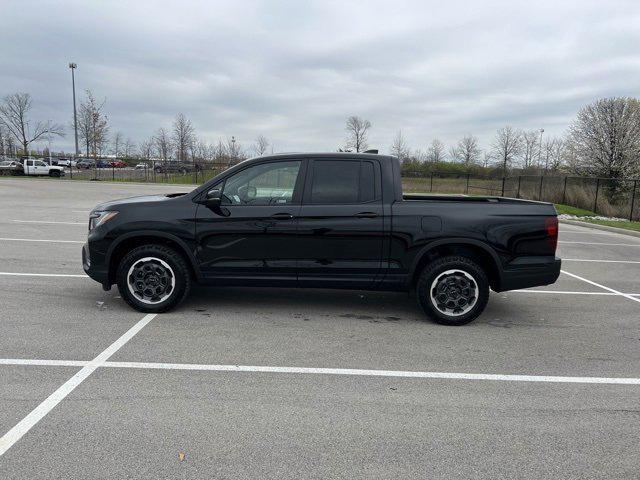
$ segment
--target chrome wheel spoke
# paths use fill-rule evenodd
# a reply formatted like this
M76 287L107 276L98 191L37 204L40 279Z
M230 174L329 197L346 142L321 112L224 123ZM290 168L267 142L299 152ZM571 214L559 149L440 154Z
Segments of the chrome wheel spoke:
M164 301L173 293L175 286L175 276L173 271L169 265L164 261L155 257L145 257L133 263L127 275L128 285L129 290L136 299L144 303L151 304L156 304Z
M443 272L436 277L431 286L430 291L431 302L435 306L437 310L446 315L455 316L463 315L471 310L477 302L477 294L478 286L476 281L469 273L462 270L454 269Z

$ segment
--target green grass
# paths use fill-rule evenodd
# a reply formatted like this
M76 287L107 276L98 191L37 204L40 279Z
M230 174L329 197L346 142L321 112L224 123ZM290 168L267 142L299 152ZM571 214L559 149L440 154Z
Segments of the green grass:
M589 217L596 216L596 213L583 209L566 205L556 204L555 206L558 214L568 214L580 217L580 221L601 225L636 231L640 231L640 222L634 221L618 221L594 219Z
M577 216L595 216L596 214L594 212L576 207L560 204L555 204L556 209L559 214L565 214Z
M640 222L633 221L618 221L596 220L587 217L579 220L589 223L614 227L630 230L636 231L640 231Z

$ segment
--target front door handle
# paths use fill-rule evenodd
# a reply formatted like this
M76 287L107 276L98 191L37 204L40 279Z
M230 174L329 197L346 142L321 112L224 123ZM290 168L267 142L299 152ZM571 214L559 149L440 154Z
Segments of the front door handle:
M288 213L276 213L271 216L272 219L279 220L286 220L293 219L294 217L292 214Z
M378 217L378 214L374 212L361 212L354 215L354 216L358 218L374 218Z

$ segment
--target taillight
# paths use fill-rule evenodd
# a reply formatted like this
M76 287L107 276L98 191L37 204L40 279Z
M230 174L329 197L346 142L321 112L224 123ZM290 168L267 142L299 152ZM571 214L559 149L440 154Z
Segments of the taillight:
M547 236L547 240L549 245L554 253L557 247L558 235L558 219L557 216L545 217L545 228Z

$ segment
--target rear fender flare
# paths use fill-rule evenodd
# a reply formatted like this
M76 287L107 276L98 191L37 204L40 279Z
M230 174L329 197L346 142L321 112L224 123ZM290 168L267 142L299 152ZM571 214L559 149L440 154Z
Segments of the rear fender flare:
M501 261L495 250L485 243L478 240L466 238L457 238L453 238L441 239L431 242L423 247L415 257L410 269L408 277L408 283L410 283L414 277L418 266L429 252L439 247L447 245L466 245L479 248L489 255L493 261L498 277L499 284L502 284L503 280L503 270Z

